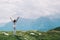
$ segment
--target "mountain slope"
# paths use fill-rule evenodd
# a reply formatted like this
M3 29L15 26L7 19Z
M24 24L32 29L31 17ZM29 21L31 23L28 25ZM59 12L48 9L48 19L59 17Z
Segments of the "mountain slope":
M60 27L57 27L51 30L60 31Z

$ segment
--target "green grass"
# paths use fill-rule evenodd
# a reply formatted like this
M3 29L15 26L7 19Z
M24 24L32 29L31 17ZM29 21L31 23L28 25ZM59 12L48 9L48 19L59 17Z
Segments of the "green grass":
M0 34L0 40L60 40L60 32L51 32L53 31L46 32L34 31L17 31L15 36L14 37L13 32L6 32L11 35L6 36L8 35L4 35L2 32L4 31L1 31ZM33 33L35 34L32 34Z

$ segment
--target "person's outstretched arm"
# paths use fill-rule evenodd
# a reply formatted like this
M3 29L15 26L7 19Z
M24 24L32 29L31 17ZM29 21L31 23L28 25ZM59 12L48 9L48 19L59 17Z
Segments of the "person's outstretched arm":
M11 21L13 21L11 17L10 16Z

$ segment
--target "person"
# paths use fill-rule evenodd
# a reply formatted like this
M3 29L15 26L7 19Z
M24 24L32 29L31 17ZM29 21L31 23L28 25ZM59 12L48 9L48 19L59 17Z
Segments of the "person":
M17 17L17 19L12 20L11 16L10 18L13 23L13 30L14 28L13 32L14 36L16 33L16 22L18 21L19 17Z

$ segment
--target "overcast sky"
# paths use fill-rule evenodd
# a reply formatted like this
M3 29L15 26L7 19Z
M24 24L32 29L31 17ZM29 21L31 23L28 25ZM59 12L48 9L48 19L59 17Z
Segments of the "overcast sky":
M56 15L54 16L60 15L60 0L0 0L0 23L5 23L10 21L9 17L10 18L12 16L19 16L23 18L28 18L31 19L29 18L34 19L44 16L48 16L53 15L53 16Z

